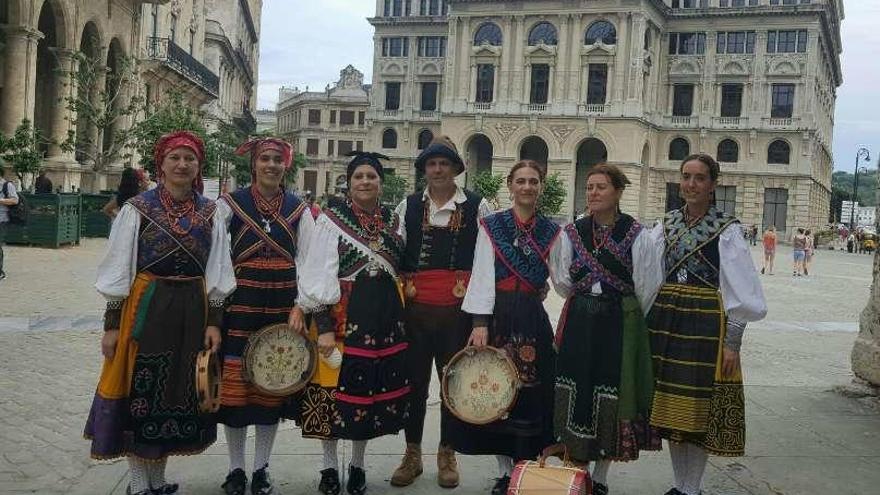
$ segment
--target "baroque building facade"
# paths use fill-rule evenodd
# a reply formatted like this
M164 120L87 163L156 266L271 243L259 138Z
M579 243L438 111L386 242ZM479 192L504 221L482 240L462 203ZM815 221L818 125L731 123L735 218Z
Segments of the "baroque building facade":
M118 104L136 94L153 103L173 89L182 93L187 104L208 110L210 124L219 120L230 122L249 132L253 130L253 117L247 118L255 102L260 0L117 0L106 2L83 0L0 0L0 132L9 136L24 119L28 119L50 142L44 146L44 167L55 184L65 191L76 189L95 191L114 187L123 166L134 164L135 158L120 159L105 169L96 170L86 153L63 150L58 144L71 133L100 147L113 140L113 128L102 131L86 125L68 110L63 98L74 96L69 74L76 69L76 52L80 53L104 67L107 75L123 68L122 59L131 57L139 64L137 83L119 97ZM223 70L228 52L218 54L216 31L226 32L241 50L231 51L237 61L227 63L228 68L238 63L234 77ZM240 61L246 52L251 74L245 74ZM108 78L89 90L96 94L110 83ZM243 22L245 9L251 13L252 30Z
M308 162L307 166L297 171L296 185L302 193L317 199L328 194L338 194L346 188L346 166L350 159L345 155L352 151L363 151L369 138L367 120L370 103L371 86L364 84L362 73L350 65L340 71L340 78L334 86L327 86L324 91L301 91L297 88L280 88L276 114L278 133L290 142L298 153L306 155Z
M416 183L411 166L423 138L440 132L450 135L468 161L470 174L484 169L503 174L519 158L532 158L547 163L550 173L558 173L568 188L563 214L570 218L585 209L585 172L602 160L620 166L631 179L621 206L646 222L681 204L677 189L679 161L697 150L717 157L723 166L716 203L748 224L773 225L789 234L794 228L823 226L828 217L832 163L831 146L836 90L842 82L840 24L844 14L841 0L377 0L375 18L373 85L369 114L369 147L390 155L394 166Z

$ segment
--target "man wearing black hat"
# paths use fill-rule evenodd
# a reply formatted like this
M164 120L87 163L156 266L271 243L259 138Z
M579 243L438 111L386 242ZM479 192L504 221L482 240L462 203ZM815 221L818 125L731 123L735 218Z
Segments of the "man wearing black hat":
M433 360L439 375L451 357L465 345L471 329L471 317L460 310L471 272L478 229L478 219L492 213L486 200L475 194L457 186L454 179L465 170L464 163L455 146L447 136L437 136L415 161L416 169L424 174L427 181L427 189L409 196L401 202L396 211L400 218L400 233L407 244L401 266L404 276L407 301L405 322L410 344L409 351L413 384L410 417L405 430L407 446L402 462L392 476L391 485L408 486L422 473L421 445ZM454 452L446 440L446 429L456 419L443 407L441 413L441 430L438 451L438 484L445 488L455 488L460 481Z

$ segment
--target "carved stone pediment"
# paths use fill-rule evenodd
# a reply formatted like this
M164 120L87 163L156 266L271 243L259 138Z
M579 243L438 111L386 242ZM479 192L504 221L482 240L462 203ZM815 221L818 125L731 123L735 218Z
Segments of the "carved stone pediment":
M543 43L538 44L533 46L528 46L526 49L526 56L551 56L555 57L557 53L557 46L553 45L547 45Z
M586 45L581 47L581 55L604 55L613 56L616 52L616 45L606 45L600 41L594 44L590 45Z
M549 127L552 133L556 138L560 144L564 142L572 133L576 129L572 126L566 125L554 125Z
M677 76L698 76L703 74L704 62L704 57L698 56L687 56L683 57L669 57L669 74Z
M803 75L805 71L806 59L804 55L800 54L778 54L765 56L766 72L767 76L778 76L797 77Z
M382 75L398 75L402 76L406 74L407 68L407 63L391 62L383 62L380 67Z
M492 45L487 43L483 43L483 44L472 47L471 51L472 55L477 56L492 56L497 57L501 55L502 51L502 47Z
M495 123L495 128L501 136L505 143L515 131L519 129L519 125L515 124L507 123Z
M754 58L751 56L726 56L718 55L716 58L716 71L718 75L735 76L747 76L751 75L754 62Z

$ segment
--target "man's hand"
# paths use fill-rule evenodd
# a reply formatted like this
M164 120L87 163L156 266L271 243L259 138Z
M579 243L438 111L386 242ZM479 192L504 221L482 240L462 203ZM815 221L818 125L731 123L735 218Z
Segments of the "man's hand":
M739 371L741 366L740 359L740 353L724 347L723 349L722 362L722 376L727 379L733 378L737 371Z
M305 324L305 316L303 311L299 306L295 306L290 312L288 321L288 325L291 330L305 336L307 330Z
M484 326L474 327L472 331L471 335L468 341L468 345L477 347L482 348L486 346L488 342L488 328Z

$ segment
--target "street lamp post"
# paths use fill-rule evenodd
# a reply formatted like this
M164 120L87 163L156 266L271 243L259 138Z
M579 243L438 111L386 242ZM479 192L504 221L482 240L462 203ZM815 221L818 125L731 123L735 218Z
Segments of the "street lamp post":
M858 179L860 166L860 161L864 160L866 162L870 161L870 151L866 148L862 147L857 151L854 176L853 194L851 200L851 214L850 231L855 230L855 225L856 221L855 216L855 204L857 200L858 188ZM862 173L867 173L867 168L861 167L864 172Z

